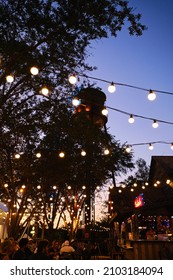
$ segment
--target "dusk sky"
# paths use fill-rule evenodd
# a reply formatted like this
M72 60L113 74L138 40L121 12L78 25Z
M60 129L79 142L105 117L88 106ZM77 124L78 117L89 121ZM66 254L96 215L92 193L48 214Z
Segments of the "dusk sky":
M89 76L119 83L127 84L143 88L173 93L173 16L173 0L129 0L130 6L135 7L135 13L142 13L141 22L149 28L139 37L129 35L126 27L118 34L117 38L111 38L98 41L92 44L91 55L88 61L92 65L97 66L98 70L92 72ZM172 110L173 98L173 94L156 93L158 97L153 101L149 101L147 97L148 93L140 90L122 86L116 86L116 93L109 93L107 89L109 83L97 82L97 86L101 87L107 97L106 106L114 108L132 114L163 121L169 122L173 122ZM135 122L130 125L128 121L129 115L123 114L109 109L108 121L107 126L111 134L122 143L134 144L155 142L156 141L173 142L173 124L167 124L160 122L158 128L152 128L152 120L148 120L144 118L135 117ZM150 151L147 144L145 145L133 146L134 155L134 159L143 158L149 166L151 161L151 156L173 156L173 151L168 144L155 144L154 149Z

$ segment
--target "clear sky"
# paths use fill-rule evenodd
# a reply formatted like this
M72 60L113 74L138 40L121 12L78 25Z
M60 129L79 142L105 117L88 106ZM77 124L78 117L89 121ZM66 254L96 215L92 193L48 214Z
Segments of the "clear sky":
M132 85L148 89L155 89L173 93L173 0L130 0L129 4L135 8L135 12L142 14L141 22L149 28L139 37L129 35L126 28L118 34L117 38L111 38L98 41L92 44L91 55L88 60L91 65L95 65L98 69L88 75L110 81ZM109 93L107 89L109 84L98 82L97 84L105 93L107 97L106 105L129 113L164 121L173 122L173 95L158 93L155 101L149 101L147 97L147 92L117 85L116 93ZM159 127L154 129L152 126L152 120L148 120L140 118L135 118L134 124L129 124L128 120L129 116L109 109L108 121L107 126L111 134L122 143L128 142L129 144L144 143L159 141L173 142L173 125L169 124L159 123ZM152 151L148 150L148 145L133 146L134 155L134 159L143 158L149 166L151 161L151 156L173 156L173 152L168 144L155 144Z

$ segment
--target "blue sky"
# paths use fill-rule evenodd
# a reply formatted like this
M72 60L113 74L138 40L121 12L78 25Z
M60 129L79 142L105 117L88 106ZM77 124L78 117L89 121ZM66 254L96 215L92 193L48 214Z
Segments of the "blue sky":
M173 0L164 0L129 0L130 5L134 7L136 13L142 13L142 21L148 28L141 37L130 36L125 26L116 38L110 38L101 40L93 43L90 51L91 55L88 60L91 65L95 66L99 69L88 75L110 81L132 85L148 89L155 89L169 92L173 92L173 16ZM172 109L173 99L173 95L158 93L155 101L149 101L147 98L147 92L126 87L118 86L115 93L112 94L107 91L108 83L97 82L97 84L105 93L107 97L106 105L129 113L164 121L173 122ZM111 134L122 143L126 142L130 144L155 142L160 141L173 142L173 125L160 123L158 128L154 129L151 120L136 118L134 124L129 124L128 120L128 116L109 109L109 113L107 126ZM148 145L133 146L134 155L134 159L143 158L149 166L151 161L151 156L173 156L173 152L168 144L155 144L153 151L148 150Z

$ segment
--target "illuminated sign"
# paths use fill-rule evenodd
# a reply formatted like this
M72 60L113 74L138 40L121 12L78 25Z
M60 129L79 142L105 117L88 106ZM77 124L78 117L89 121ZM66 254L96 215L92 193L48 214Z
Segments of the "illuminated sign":
M143 196L143 194L141 194L135 198L134 203L134 207L137 208L138 208L144 205L145 204Z

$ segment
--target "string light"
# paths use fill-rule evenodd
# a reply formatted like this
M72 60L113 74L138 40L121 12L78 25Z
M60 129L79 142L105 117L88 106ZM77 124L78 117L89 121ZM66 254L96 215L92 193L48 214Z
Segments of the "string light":
M6 80L8 83L12 83L14 80L14 76L12 75L8 75L6 76Z
M129 119L128 120L129 123L133 124L135 120L134 121L133 115L130 115Z
M161 90L154 89L150 89L144 88L137 86L124 83L121 83L113 81L112 82L101 78L93 77L79 73L76 73L78 76L93 80L100 81L111 85L112 84L131 88L143 91L148 92L148 99L152 101L153 100L156 98L156 92L159 93L171 95L173 95L173 92L169 92Z
M152 126L153 128L157 128L159 126L157 121L155 120L154 119Z
M35 76L36 75L38 75L39 71L39 69L35 66L31 67L30 70L31 74Z
M108 114L108 110L105 108L104 108L101 113L103 114L101 115L107 116Z
M75 83L76 85L77 79L77 78L75 74L71 74L73 75L70 75L68 81L69 79L70 84L74 85Z
M111 83L108 87L108 91L111 93L114 93L116 90L115 84L112 82Z
M45 86L41 88L41 94L47 97L49 96L49 89Z
M149 144L149 150L153 150L154 148L154 147L150 142Z
M148 100L153 101L156 99L156 93L154 91L150 90L149 91L148 96Z

